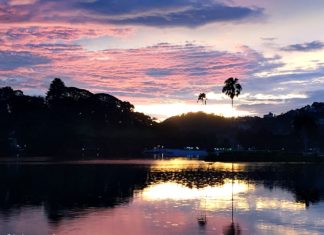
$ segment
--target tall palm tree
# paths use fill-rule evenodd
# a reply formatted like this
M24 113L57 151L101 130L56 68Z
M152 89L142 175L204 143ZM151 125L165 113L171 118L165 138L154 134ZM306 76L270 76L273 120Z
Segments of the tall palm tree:
M197 103L200 101L204 104L206 105L207 98L205 93L200 93L198 97Z
M224 93L231 98L232 104L232 108L233 106L233 100L236 95L237 98L240 94L242 89L242 86L238 83L238 79L236 78L231 77L226 80L225 80L224 84L225 84L222 90L223 94Z

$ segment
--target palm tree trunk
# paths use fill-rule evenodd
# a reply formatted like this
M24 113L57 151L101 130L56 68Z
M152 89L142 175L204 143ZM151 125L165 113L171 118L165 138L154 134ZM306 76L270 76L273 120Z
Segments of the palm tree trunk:
M232 105L232 109L233 107L233 99L231 99Z

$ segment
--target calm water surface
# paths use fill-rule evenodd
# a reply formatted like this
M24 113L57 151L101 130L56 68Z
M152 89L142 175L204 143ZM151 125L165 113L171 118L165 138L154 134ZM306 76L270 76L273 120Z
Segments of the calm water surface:
M194 160L172 159L170 160L154 160L110 161L106 160L69 162L44 162L4 163L0 164L0 235L34 235L55 234L70 235L74 234L109 235L119 235L132 234L136 235L215 234L254 234L258 235L269 234L324 234L324 165L318 164L245 163L241 164L221 163L208 163ZM206 226L200 226L196 219L201 215L206 215L207 221Z

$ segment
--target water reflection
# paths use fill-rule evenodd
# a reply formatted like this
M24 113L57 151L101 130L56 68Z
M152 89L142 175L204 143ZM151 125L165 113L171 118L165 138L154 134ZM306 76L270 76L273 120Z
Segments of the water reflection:
M241 229L239 224L237 223L231 222L231 224L227 226L226 225L223 229L223 234L226 235L240 235L241 233Z
M170 182L160 183L154 184L147 187L141 192L144 200L191 200L200 199L205 202L206 200L207 208L215 209L212 202L216 200L227 200L231 198L232 192L232 184L229 179L226 179L223 185L207 186L203 188L190 188L177 183ZM237 194L245 192L254 187L248 185L243 181L238 181L236 180L233 185L233 194ZM223 206L226 207L226 205Z
M200 170L205 170L203 171L213 170L230 171L234 170L234 172L244 171L246 168L247 164L245 163L237 163L233 164L233 170L232 167L232 163L227 163L217 162L213 163L200 161L194 159L190 160L183 158L175 158L177 159L163 160L158 160L154 161L151 167L151 171L180 171L193 169Z
M133 195L133 190L145 188L146 184L148 171L147 167L138 168L127 165L101 165L91 164L71 165L61 164L53 165L0 165L0 214L9 215L16 209L25 206L43 206L47 217L53 222L57 222L66 217L74 217L88 208L113 207L120 204L129 202Z
M182 159L166 161L118 161L76 162L48 164L0 164L0 232L30 235L47 234L138 234L293 234L324 234L323 204L324 188L322 179L324 175L324 165L307 164L235 164L227 163L206 163L199 161L190 161ZM197 223L197 215L203 209L209 222L201 228Z

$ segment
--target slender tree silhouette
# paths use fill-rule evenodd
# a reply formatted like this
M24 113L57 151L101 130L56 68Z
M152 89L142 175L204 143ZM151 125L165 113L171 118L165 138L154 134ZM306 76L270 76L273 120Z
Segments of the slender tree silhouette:
M207 98L205 93L200 93L198 97L197 103L200 101L204 104L206 105Z
M238 83L238 79L236 78L231 77L226 80L225 80L224 84L225 84L222 90L223 94L224 93L231 98L232 104L232 108L233 106L233 102L235 95L237 98L240 94L242 89L242 86Z

